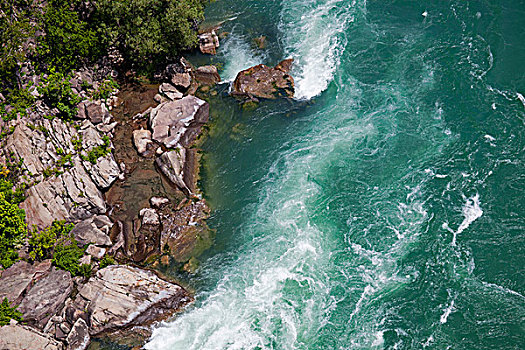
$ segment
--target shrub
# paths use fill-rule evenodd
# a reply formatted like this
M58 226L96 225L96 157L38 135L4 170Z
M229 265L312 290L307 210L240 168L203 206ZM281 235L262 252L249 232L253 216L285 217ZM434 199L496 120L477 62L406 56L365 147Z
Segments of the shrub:
M4 326L9 324L11 319L13 319L17 321L22 321L22 313L17 310L16 307L11 307L9 302L7 298L4 298L2 302L0 304L0 326Z
M52 264L57 267L64 270L68 271L74 276L81 276L88 277L91 272L91 265L79 264L79 259L84 255L84 249L80 248L75 242L70 243L72 244L67 245L62 243L57 245L54 252L52 260Z
M109 77L109 78L104 80L101 84L98 90L93 93L93 99L97 100L101 99L105 100L109 98L110 95L114 90L119 88L118 84L113 78Z
M24 237L26 236L27 228L25 221L25 212L16 205L6 200L4 193L0 193L0 264L5 268L9 267L17 260L18 256L15 250L16 245L20 244Z
M117 264L113 257L109 256L110 255L106 255L101 259L100 264L100 269L104 268L108 266Z
M111 152L110 145L110 141L108 136L103 136L102 140L103 140L104 144L92 148L83 159L88 161L93 164L96 164L98 158L103 157L110 153Z
M47 104L52 108L56 107L59 111L59 117L64 120L69 121L77 114L77 106L81 99L78 95L73 92L69 81L71 77L60 72L53 68L51 68L48 76L42 80L41 84L38 88L38 90L43 96Z
M70 235L71 230L73 229L74 225L70 223L67 224L63 221L54 221L50 226L39 232L34 231L29 239L29 256L34 260L40 260L50 258L52 257L56 245L73 240Z

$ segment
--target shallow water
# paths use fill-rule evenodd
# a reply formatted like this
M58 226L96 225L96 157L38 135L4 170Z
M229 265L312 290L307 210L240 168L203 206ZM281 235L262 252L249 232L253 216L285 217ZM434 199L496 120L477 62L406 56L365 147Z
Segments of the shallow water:
M295 57L296 101L265 101L254 111L243 110L228 94L228 84L220 85L218 96L212 99L212 128L204 146L202 190L215 211L209 225L217 229L217 243L205 256L194 282L197 302L174 320L158 326L145 349L443 349L520 349L524 347L525 293L524 275L525 183L525 97L525 3L521 1L442 1L438 2L318 0L256 1L220 0L208 7L207 19L210 23L226 20L222 30L229 32L212 63L220 63L223 80L233 80L237 71L258 63L275 64L283 58ZM265 34L268 46L258 50L251 39Z

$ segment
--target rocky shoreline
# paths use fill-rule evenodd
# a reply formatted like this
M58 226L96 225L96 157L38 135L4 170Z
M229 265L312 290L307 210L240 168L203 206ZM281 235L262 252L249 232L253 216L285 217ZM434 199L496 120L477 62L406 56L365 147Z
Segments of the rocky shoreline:
M8 122L0 121L2 133L0 167L17 170L18 179L26 189L25 198L18 206L25 211L25 219L32 232L41 232L57 223L71 225L70 234L71 244L82 246L83 255L73 264L88 271L78 276L57 267L54 260L35 259L28 239L17 250L21 259L0 273L0 301L5 299L21 313L23 323L12 320L8 325L0 327L0 349L86 349L93 338L111 335L131 339L125 344L140 347L150 332L143 327L167 318L193 300L191 292L158 272L158 266L174 265L191 274L198 266L197 257L212 244L214 232L205 224L211 210L197 188L200 159L197 143L209 118L209 104L194 95L198 91L207 91L221 80L215 66L194 67L183 57L156 76L161 85L127 84L120 90L111 82L119 74L106 65L76 72L69 82L74 93L82 98L73 120L58 119L59 110L48 107L37 87L41 77L31 74L30 66L20 80L36 100L29 113ZM232 95L245 103L257 103L260 98L293 97L293 78L288 74L293 60L284 60L274 68L261 65L240 72L233 84ZM201 53L214 55L219 43L215 27L199 35ZM101 89L106 91L103 97L92 93Z

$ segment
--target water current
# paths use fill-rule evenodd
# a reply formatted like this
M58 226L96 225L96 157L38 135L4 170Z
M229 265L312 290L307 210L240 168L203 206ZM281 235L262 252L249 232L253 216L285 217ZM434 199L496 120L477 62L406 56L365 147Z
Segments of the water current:
M489 1L239 0L219 0L208 6L207 22L224 21L221 31L227 32L216 57L207 60L219 65L224 82L211 102L213 126L203 146L204 154L201 187L214 212L209 225L217 230L216 245L203 257L201 267L191 282L196 291L196 302L171 321L158 325L145 349L525 349L525 1ZM296 99L263 102L253 111L243 109L228 95L229 83L240 70L261 62L272 66L287 57L295 58ZM252 38L266 36L266 48L257 48Z

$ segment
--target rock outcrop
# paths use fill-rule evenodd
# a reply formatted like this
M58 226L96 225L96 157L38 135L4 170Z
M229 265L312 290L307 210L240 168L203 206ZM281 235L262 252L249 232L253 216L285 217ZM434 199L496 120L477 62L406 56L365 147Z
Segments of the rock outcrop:
M67 307L66 314L69 320L76 322L80 317L90 325L90 335L98 335L104 332L124 327L147 324L171 314L191 300L190 296L182 287L159 278L155 273L133 267L114 265L100 270L84 285L80 288L74 301Z
M49 335L38 331L30 327L18 324L12 324L0 327L0 350L32 350L30 349L38 350L60 350L64 349L64 345Z
M232 86L232 95L243 99L254 100L258 98L273 99L282 96L291 98L294 94L294 80L289 74L294 59L288 59L283 61L273 68L261 64L239 72Z

